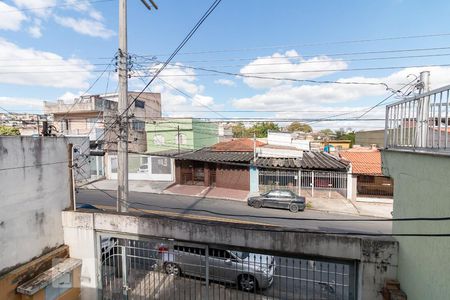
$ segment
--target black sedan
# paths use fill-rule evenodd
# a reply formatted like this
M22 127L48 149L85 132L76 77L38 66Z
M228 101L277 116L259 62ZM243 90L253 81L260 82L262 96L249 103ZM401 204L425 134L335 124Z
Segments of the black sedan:
M259 196L249 197L247 201L249 206L252 206L256 208L266 207L277 208L281 208L288 209L292 212L304 211L306 205L305 198L306 197L300 196L289 190L272 190Z

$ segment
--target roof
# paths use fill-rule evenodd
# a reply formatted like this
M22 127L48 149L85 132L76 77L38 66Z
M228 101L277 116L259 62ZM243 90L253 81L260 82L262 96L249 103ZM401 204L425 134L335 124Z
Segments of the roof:
M175 158L178 160L191 160L209 162L227 162L244 163L249 164L252 159L254 155L253 152L235 151L213 151L209 148L204 148L196 151L178 155Z
M372 149L356 148L351 150L345 151L341 151L339 154L342 158L348 161L352 164L352 173L357 174L382 175L381 162L381 152L376 149Z
M227 151L234 152L253 152L254 145L254 141L253 139L245 138L241 138L237 139L234 139L230 141L220 142L216 144L211 147L212 151L216 151L227 152ZM256 147L260 147L264 145L266 145L262 142L258 141L256 141Z
M255 165L259 167L274 168L297 168L313 170L326 170L343 171L347 171L348 163L333 156L323 152L309 151L304 151L302 158L278 158L260 157L255 161Z
M167 149L169 150L164 150L153 152L148 152L148 155L154 156L171 157L175 157L181 154L190 153L188 152L193 152L193 150L189 150L183 149L179 151L176 149Z

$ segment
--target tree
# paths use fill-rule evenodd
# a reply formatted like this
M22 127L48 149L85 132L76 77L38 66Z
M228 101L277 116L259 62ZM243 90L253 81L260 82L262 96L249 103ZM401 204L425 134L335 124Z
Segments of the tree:
M350 147L352 147L355 143L355 133L354 131L346 132L343 130L339 130L337 131L336 132L336 139L339 140L350 140L351 142Z
M247 127L246 129L243 123L238 123L232 127L232 129L233 137L238 138L249 137L250 132L249 134Z
M334 134L333 130L326 128L328 129L324 129L320 131L321 134L327 137L328 137Z
M312 132L312 127L309 125L304 123L296 122L292 122L291 124L286 127L287 131L292 132L300 131L303 132L308 133Z
M268 131L279 131L280 127L276 123L270 122L257 122L259 123L255 123L249 130L251 137L254 133L258 138L266 138L268 135Z
M20 135L20 132L18 128L7 126L0 125L0 136L13 136Z

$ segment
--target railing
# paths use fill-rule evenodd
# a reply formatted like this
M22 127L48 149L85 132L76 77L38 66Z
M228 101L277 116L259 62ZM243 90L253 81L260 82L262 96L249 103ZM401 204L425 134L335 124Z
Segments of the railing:
M385 144L386 148L433 152L446 152L450 154L449 140L450 134L449 122L450 90L450 85L429 92L410 97L392 104L386 106L385 135Z
M344 261L321 261L307 258L256 253L247 249L239 249L223 248L208 244L190 243L164 239L130 239L102 236L101 276L102 286L101 299L256 299L356 299L356 263Z

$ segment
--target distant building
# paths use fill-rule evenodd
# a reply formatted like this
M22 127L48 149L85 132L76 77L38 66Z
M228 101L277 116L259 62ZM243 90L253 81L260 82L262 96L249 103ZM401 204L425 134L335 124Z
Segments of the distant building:
M367 197L386 198L393 198L394 183L392 179L382 175L381 153L377 148L357 147L345 151L340 151L339 156L351 163L352 169L352 180L354 181L352 185L356 189L353 194L354 199Z
M233 129L233 124L223 122L219 122L221 123L218 123L218 131L219 141L224 141L231 140L233 137L233 132L232 127Z
M342 150L346 150L351 148L351 140L329 140L327 141L325 140L320 142L320 150L322 150L328 153L332 153L337 152Z
M109 161L108 156L116 157L117 145L117 130L107 130L116 120L118 112L118 94L107 94L105 95L88 95L79 97L70 102L66 102L59 100L56 102L50 102L44 101L44 113L52 116L53 120L52 124L57 131L57 135L72 136L89 136L92 148L102 149L106 151L106 160L102 157L91 157L91 175L94 177L100 177L105 176L105 169L114 169L115 167L110 165L106 166ZM146 120L161 117L161 95L158 93L142 93L130 108L129 113L130 117L129 134L129 152L145 153L147 148L145 125ZM128 92L130 103L139 94L136 92Z
M294 148L300 150L310 150L310 140L312 139L307 139L308 135L301 133L279 132L273 131L269 131L268 134L267 141L268 145L281 146L285 146Z
M374 145L379 148L384 148L384 129L380 130L360 131L355 133L355 144L358 145L365 147L369 147L373 145Z

